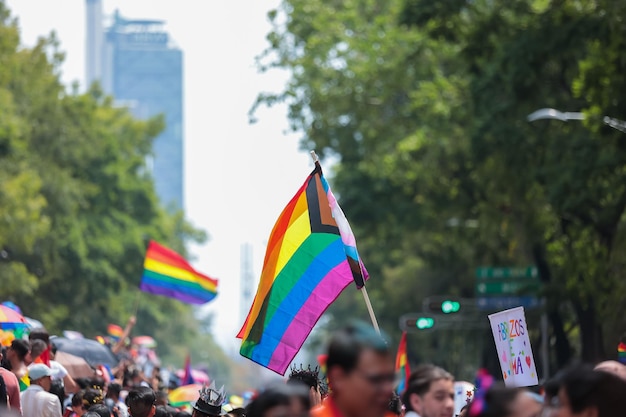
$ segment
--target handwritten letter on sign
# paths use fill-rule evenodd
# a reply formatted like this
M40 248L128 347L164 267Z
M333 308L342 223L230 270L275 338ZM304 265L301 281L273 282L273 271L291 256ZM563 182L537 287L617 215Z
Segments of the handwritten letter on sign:
M518 307L512 309L489 315L489 318L502 371L505 384L508 387L519 387L537 385L538 381L536 367L530 343L526 321L523 307Z

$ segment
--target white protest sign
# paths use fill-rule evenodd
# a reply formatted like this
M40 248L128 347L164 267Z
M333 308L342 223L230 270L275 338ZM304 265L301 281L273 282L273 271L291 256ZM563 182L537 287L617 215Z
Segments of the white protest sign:
M501 367L505 384L508 387L519 387L537 385L538 381L536 367L528 335L528 331L523 306L488 315L490 322L492 331Z

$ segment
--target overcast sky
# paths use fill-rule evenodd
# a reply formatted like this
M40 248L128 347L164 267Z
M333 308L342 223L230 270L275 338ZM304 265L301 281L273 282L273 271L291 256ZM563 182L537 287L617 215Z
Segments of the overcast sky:
M279 4L278 0L169 1L161 0L103 0L104 12L110 15L117 8L124 17L167 20L166 29L184 54L185 202L187 218L196 226L208 232L211 237L207 244L192 248L195 268L219 279L218 297L204 308L215 313L213 330L218 342L230 353L236 352L240 343L234 338L240 326L240 247L245 242L253 244L255 291L269 234L280 212L305 179L313 165L307 152L298 151L297 135L285 134L287 127L286 108L279 106L258 111L259 122L249 126L247 114L258 93L264 91L280 91L287 77L285 73L276 72L260 75L254 67L254 59L267 45L265 38L270 26L265 13ZM62 80L67 84L77 80L84 87L85 59L85 0L6 0L10 10L18 17L24 46L32 46L38 37L55 31L66 54Z

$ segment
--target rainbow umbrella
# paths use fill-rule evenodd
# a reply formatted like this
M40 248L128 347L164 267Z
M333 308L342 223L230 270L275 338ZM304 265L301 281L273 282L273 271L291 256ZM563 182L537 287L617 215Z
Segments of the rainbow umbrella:
M199 396L199 391L204 387L200 384L191 384L189 385L181 386L171 391L168 396L169 404L173 407L182 407L190 404L198 400Z
M29 327L29 325L25 318L21 314L16 311L5 305L0 305L0 329L7 330L15 330L24 329Z
M132 344L138 346L138 347L142 347L150 349L153 349L157 347L157 344L155 340L150 336L137 336L132 338Z

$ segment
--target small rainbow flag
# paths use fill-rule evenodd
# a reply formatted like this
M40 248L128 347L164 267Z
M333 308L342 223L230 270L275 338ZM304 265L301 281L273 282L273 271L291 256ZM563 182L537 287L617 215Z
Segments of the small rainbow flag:
M360 288L368 276L359 257L354 236L346 219L322 173L320 163L316 162L314 169L280 215L270 235L260 281L254 301L244 324L237 337L242 339L240 354L265 367L283 375L321 315L349 284L353 282Z
M626 343L622 342L621 341L618 345L618 361L624 364L626 364Z
M122 327L118 325L114 324L108 324L107 329L107 333L110 337L116 339L114 340L119 340L119 339L124 333L124 331Z
M405 330L402 334L399 344L397 353L396 358L395 370L396 374L399 378L399 383L396 389L396 393L401 396L408 386L408 382L410 374L410 369L407 355L406 334L407 334Z
M145 257L143 274L139 289L145 292L170 297L186 303L195 304L203 304L212 300L217 295L217 280L209 277L197 271L179 254L151 240Z

